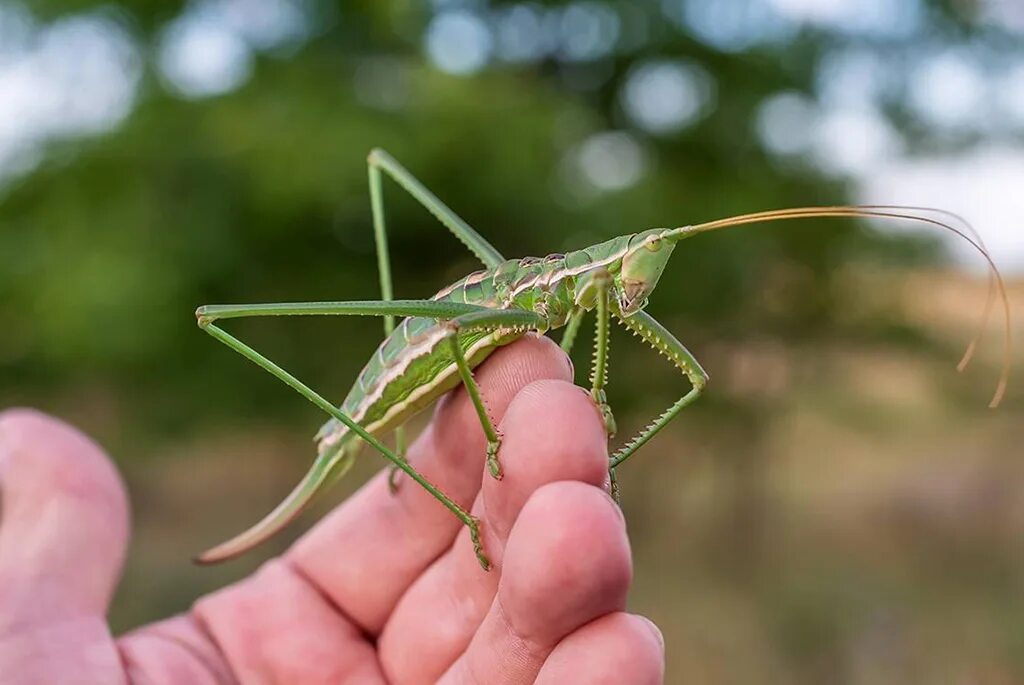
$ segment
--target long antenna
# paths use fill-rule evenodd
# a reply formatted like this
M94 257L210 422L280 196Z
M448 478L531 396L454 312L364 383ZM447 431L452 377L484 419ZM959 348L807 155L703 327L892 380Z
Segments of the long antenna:
M969 364L988 326L996 292L996 281L992 270L987 268L987 290L985 307L975 329L975 334L966 347L961 359L957 365L958 372L964 371ZM880 205L862 205L868 209L891 210L908 210L932 213L949 217L961 224L965 231L970 233L974 240L982 250L988 250L981 235L968 220L961 215L947 210L922 206Z
M664 237L680 239L696 234L734 226L792 219L838 217L876 218L906 220L936 226L960 236L984 257L989 270L989 293L978 331L968 345L957 368L962 371L972 358L990 315L994 289L998 293L1002 303L1004 323L1003 357L1001 373L989 407L994 408L1000 404L1007 389L1012 363L1012 335L1010 306L1003 279L989 252L973 227L960 216L948 211L926 207L887 205L839 205L835 206L804 207L751 213L669 230ZM939 219L919 215L923 213L937 214L953 218L965 226L967 232Z

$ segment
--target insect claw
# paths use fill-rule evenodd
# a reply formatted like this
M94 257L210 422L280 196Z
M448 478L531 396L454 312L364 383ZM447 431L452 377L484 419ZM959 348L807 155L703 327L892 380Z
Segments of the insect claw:
M503 479L503 471L497 455L501 445L501 439L494 441L489 441L487 449L487 458L486 462L490 475L497 480Z
M621 494L614 467L609 468L610 494L616 504L621 506Z
M617 431L617 425L611 408L607 402L607 398L604 389L595 391L591 390L589 394L591 398L595 403L604 423L606 433L609 438L613 438Z
M470 532L470 537L473 544L473 549L480 564L484 571L489 571L491 568L491 563L489 559L486 555L483 548L480 537L480 522L478 518L474 517L470 517L470 521L467 522Z
M397 493L399 488L400 482L399 478L401 474L401 470L393 464L388 466L387 483L389 492L392 496Z

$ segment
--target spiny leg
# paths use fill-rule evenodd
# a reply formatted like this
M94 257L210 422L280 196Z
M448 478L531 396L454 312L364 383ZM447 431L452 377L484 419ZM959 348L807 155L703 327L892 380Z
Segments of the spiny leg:
M505 260L495 248L441 201L390 155L381 149L373 149L368 156L368 173L373 221L382 299L388 301L394 299L383 200L381 170L385 172L436 217L490 269ZM405 443L404 428L398 426L395 430L396 453L404 459ZM397 489L398 468L390 464L388 478L389 489L393 492ZM384 332L386 337L392 333L395 323L393 315L384 317Z
M484 570L489 569L490 563L482 547L479 521L424 477L409 464L335 406L273 362L213 323L219 318L237 318L249 316L330 314L337 315L369 315L428 316L439 319L486 314L493 310L477 306L430 301L411 301L361 302L322 302L255 305L212 305L198 308L197 313L200 328L279 379L336 420L348 426L351 431L427 490L468 527L476 555ZM279 530L296 516L328 480L340 464L331 454L322 454L315 461L301 482L283 502L261 521L247 531L201 555L198 560L207 563L223 560L241 553L264 540Z
M460 330L507 328L511 330L535 328L545 322L541 316L532 311L514 310L495 310L461 316L448 321L450 346L457 368L479 418L488 444L486 456L486 462L489 473L496 479L501 480L503 473L498 456L501 443L501 436L494 424L486 407L480 390L466 359L458 334Z
M626 318L616 313L616 318L628 329L651 345L655 350L666 357L684 374L691 384L690 390L610 457L610 475L613 496L618 502L619 492L614 470L660 431L684 408L696 400L701 393L709 377L699 363L678 339L660 323L644 311L640 311Z

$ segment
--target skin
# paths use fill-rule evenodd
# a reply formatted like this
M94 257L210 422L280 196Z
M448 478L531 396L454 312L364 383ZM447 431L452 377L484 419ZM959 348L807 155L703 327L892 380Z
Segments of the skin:
M128 534L128 503L117 472L101 449L68 425L29 409L0 413L0 673L17 674L20 684L235 683L662 683L664 651L660 633L650 621L623 611L632 571L624 520L607 493L607 451L603 422L586 392L571 384L571 363L552 341L531 336L498 351L476 373L502 434L505 477L500 483L484 474L484 436L464 389L443 398L429 427L409 450L415 465L459 501L472 502L496 568L481 572L465 529L425 491L406 482L391 496L383 472L303 537L286 554L265 564L254 575L198 600L187 613L112 638L104 618L124 557Z

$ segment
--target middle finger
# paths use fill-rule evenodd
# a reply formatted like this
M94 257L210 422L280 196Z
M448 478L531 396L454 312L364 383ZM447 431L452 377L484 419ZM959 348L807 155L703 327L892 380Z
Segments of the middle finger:
M497 482L485 473L482 492L473 510L483 521L483 541L494 566L490 573L481 571L464 530L450 551L435 562L403 596L381 634L379 645L381 662L390 680L397 682L434 682L467 647L492 603L500 576L504 544L523 504L536 489L550 482L574 480L600 486L607 480L607 442L603 423L588 395L578 387L564 381L546 380L527 385L512 401L501 424L503 442L500 455L505 477Z

